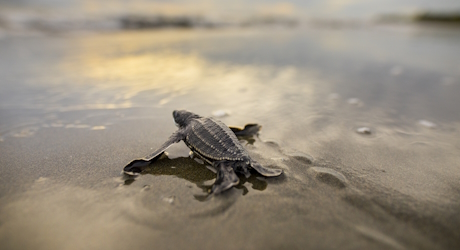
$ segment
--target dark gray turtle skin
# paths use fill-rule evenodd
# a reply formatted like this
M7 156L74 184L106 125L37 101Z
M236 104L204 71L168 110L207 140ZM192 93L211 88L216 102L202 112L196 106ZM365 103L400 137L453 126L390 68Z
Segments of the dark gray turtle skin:
M124 167L124 173L130 175L135 175L141 172L142 168L159 158L164 151L173 144L182 141L190 148L193 153L214 167L217 171L217 177L211 191L212 193L217 194L229 189L239 183L239 179L234 172L242 173L248 178L250 174L249 170L253 169L263 176L270 177L278 176L282 174L282 170L263 167L262 165L252 159L238 140L235 134L247 135L247 132L253 131L259 128L258 125L250 124L243 130L231 129L221 122L215 119L208 117L203 117L185 110L174 110L173 117L179 129L171 135L165 143L151 154L144 158L131 161L128 165Z

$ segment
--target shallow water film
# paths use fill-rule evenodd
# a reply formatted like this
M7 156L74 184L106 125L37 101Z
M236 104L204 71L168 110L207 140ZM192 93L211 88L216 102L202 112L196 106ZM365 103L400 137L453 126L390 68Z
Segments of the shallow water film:
M355 249L456 249L460 248L460 99L460 29L452 27L409 24L397 25L367 25L339 27L302 25L291 27L230 27L210 29L111 30L106 32L40 33L0 36L0 249ZM158 147L176 130L172 116L174 109L187 109L203 116L213 116L228 125L242 127L250 122L263 125L258 135L240 138L241 143L253 158L265 166L283 169L281 177L266 178L254 173L248 178L241 176L237 186L217 196L210 195L209 191L216 177L215 170L189 154L189 150L182 142L168 148L166 153L135 178L120 173L130 160L148 155Z

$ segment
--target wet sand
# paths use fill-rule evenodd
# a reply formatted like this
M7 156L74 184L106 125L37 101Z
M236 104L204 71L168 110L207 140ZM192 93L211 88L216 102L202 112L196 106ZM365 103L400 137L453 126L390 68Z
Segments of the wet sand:
M459 100L460 87L459 30L436 30L413 27L407 29L374 27L332 30L301 27L294 29L265 30L261 29L194 31L117 32L101 34L72 34L61 36L8 37L0 39L0 85L0 245L2 249L179 249L306 249L455 249L460 247L460 154ZM227 110L230 115L218 119L229 125L262 124L260 135L242 142L252 156L263 164L284 169L284 176L266 179L255 174L248 179L241 178L241 184L220 196L208 196L207 192L216 175L203 164L189 157L189 149L182 143L168 149L168 155L155 163L139 177L131 179L119 174L129 160L147 155L168 138L175 128L171 112L184 107L206 117L219 110Z

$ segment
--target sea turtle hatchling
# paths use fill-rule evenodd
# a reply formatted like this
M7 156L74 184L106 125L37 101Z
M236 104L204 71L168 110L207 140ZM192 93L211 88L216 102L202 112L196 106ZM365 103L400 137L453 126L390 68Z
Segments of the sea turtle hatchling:
M234 132L223 123L215 119L208 117L203 117L185 110L174 110L173 117L179 129L171 135L167 141L151 154L144 158L131 161L128 165L124 167L124 173L130 175L138 175L142 170L142 168L159 158L164 151L173 144L183 140L193 153L214 167L217 171L217 178L211 190L212 193L217 194L231 188L239 183L239 179L234 172L243 173L247 178L250 174L248 170L253 169L263 176L270 177L278 176L282 174L282 169L273 169L264 167L250 157L238 140Z

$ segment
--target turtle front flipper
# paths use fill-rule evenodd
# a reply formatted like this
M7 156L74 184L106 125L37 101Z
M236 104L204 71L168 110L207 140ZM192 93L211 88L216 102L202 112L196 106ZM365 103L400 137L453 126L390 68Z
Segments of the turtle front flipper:
M235 173L232 167L231 163L227 162L223 161L225 162L216 162L212 165L217 169L217 177L215 182L212 188L211 193L218 194L235 186L239 183L239 179Z
M123 170L124 173L130 175L137 175L142 172L142 169L159 158L164 152L167 148L168 148L173 144L178 142L183 139L183 132L182 134L180 129L170 136L168 140L159 148L149 155L145 157L140 159L136 159L132 161L125 166Z
M268 168L264 167L260 164L258 162L252 161L250 165L251 168L255 170L260 174L267 177L275 177L280 175L284 172L280 169L276 169Z

